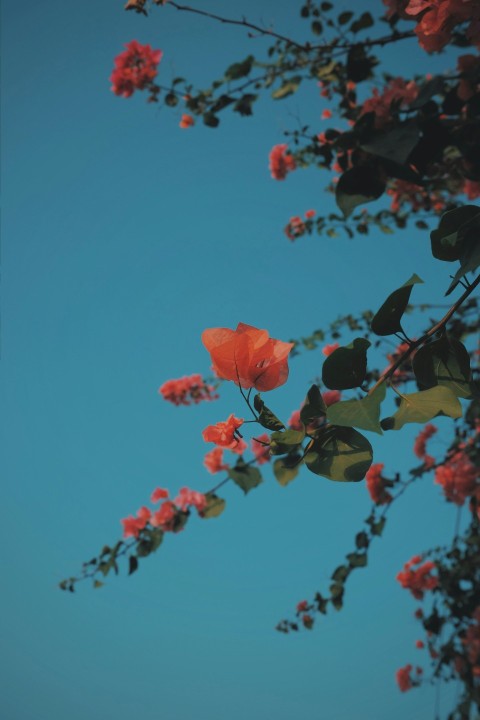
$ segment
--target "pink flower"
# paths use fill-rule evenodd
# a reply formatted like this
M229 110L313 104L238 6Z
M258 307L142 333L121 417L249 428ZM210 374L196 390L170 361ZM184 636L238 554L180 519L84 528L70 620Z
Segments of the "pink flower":
M164 531L169 531L173 530L173 524L177 513L177 509L173 502L166 500L152 516L151 525L155 527L161 527Z
M238 439L237 444L233 447L229 447L230 451L236 454L241 455L248 449L248 445L242 438Z
M174 499L174 505L184 511L185 511L191 506L195 507L199 513L205 509L207 502L205 495L199 492L190 489L186 487L180 489L178 496Z
M217 447L207 453L204 458L204 464L208 471L213 474L229 469L229 465L223 462L223 450L221 447Z

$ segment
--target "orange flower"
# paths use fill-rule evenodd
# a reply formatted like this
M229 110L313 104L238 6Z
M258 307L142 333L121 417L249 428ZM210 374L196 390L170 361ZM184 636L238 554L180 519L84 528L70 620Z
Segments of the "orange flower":
M193 117L191 115L187 114L182 114L181 121L180 119L179 127L183 129L186 129L194 125L195 122Z
M288 355L294 343L287 343L271 338L266 330L261 330L243 323L239 323L235 331L225 328L213 328L205 330L202 335L202 340L212 359L214 372L219 377L227 380L231 380L245 388L254 388L260 391L266 391L271 390L285 383L288 377Z
M236 437L236 433L238 429L243 423L243 419L236 418L232 413L226 421L222 421L209 426L203 430L202 435L205 442L214 442L217 446L231 449L235 449L241 440Z

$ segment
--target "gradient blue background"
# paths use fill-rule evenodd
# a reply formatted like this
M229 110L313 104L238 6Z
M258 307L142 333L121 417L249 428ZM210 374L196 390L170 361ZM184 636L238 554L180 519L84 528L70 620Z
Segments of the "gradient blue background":
M250 323L283 340L308 334L340 314L377 306L389 292L416 271L427 283L414 289L416 301L441 301L450 268L432 261L427 234L416 231L347 239L305 238L291 245L281 232L289 217L311 208L327 213L333 200L322 192L330 177L312 169L294 173L283 183L273 182L268 173L268 152L298 120L325 129L319 118L324 105L313 83L286 102L260 101L253 120L225 112L217 132L199 125L185 132L177 128L181 112L148 107L142 94L124 101L108 89L113 59L132 38L164 50L159 81L182 74L204 88L228 64L265 48L263 39L249 40L243 30L221 26L169 8L153 9L148 19L122 11L122 1L3 1L3 55L2 442L3 446L1 667L2 717L6 720L157 720L289 720L300 717L334 720L421 720L432 717L435 693L428 687L401 696L394 682L395 669L409 662L427 664L414 644L420 632L412 616L415 605L394 576L410 556L450 537L456 517L429 478L412 489L393 511L384 538L372 548L369 568L351 577L344 612L319 621L314 632L285 637L272 629L299 601L328 586L329 573L341 562L371 505L364 485L339 485L305 472L284 490L267 471L265 484L246 498L236 487L226 487L227 511L216 522L193 519L185 532L172 538L129 579L124 572L95 593L84 583L73 596L59 591L56 584L121 534L120 520L146 502L154 486L208 488L213 480L203 467L202 427L244 409L235 388L224 386L219 402L178 409L162 401L156 390L166 379L209 370L209 359L199 339L203 328ZM243 0L240 5L211 0L198 6L267 23L274 17L278 31L303 36L297 2ZM319 374L322 357L312 352L292 361L290 382L270 395L268 401L284 419L298 407L311 379ZM405 75L455 65L454 57L428 58L413 41L385 51L390 70ZM411 467L413 430L371 439L388 472ZM448 440L448 421L439 421L441 432L432 449L441 453ZM448 710L451 692L442 693L441 706Z

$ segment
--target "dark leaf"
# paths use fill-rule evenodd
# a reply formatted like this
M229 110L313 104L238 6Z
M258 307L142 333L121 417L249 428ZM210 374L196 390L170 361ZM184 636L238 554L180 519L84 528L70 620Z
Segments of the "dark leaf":
M328 388L341 390L358 387L363 383L366 374L367 360L367 350L372 344L364 338L357 338L347 346L338 348L326 358L322 370L322 378L323 382Z
M399 288L391 293L375 315L371 324L371 328L374 333L380 336L394 334L402 330L401 323L401 319L408 304L413 285L424 282L415 274Z

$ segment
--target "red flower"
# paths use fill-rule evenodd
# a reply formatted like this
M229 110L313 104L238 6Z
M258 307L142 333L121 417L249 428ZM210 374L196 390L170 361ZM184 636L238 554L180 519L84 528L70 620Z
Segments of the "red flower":
M316 216L316 211L312 209L311 210L307 210L305 213L305 218L310 219Z
M202 340L206 348L210 353L215 373L220 377L227 380L231 380L245 388L253 387L260 391L267 391L276 388L285 383L288 377L288 355L294 344L280 341L269 337L268 332L239 322L236 331L225 328L214 328L205 330L202 335Z
M303 424L300 418L300 410L297 410L292 413L288 422L288 425L291 429L299 431L303 429Z
M253 438L251 445L253 454L254 453L257 464L261 465L270 461L270 449L269 445L270 441L270 438L268 434L264 433L256 438Z
M371 112L375 113L375 127L382 128L392 120L392 105L402 108L407 106L416 99L418 92L418 87L414 81L407 82L401 77L391 79L381 92L374 87L372 96L363 103L361 115Z
M305 233L306 227L304 222L300 216L294 216L290 218L288 225L284 229L286 236L292 241L301 236Z
M411 664L408 664L402 668L401 668L396 671L396 680L400 690L403 692L405 692L412 688L413 685L411 676L412 666Z
M151 517L151 511L146 507L141 507L137 513L137 517L130 516L121 520L124 528L123 538L133 537L137 538L140 532L147 524Z
M474 200L480 197L480 182L466 179L464 183L463 191L466 195L469 200Z
M223 450L221 447L217 447L207 453L204 458L204 464L208 471L213 474L220 472L229 468L229 464L223 463Z
M428 423L415 439L414 448L414 452L416 456L424 461L424 465L428 468L435 466L435 459L426 452L426 445L428 441L437 431L437 427L430 423Z
M305 628L308 629L312 629L314 622L313 618L309 615L305 613L302 617L302 621Z
M182 116L179 125L180 128L185 129L192 127L195 123L194 119L191 115L187 114L182 114Z
M242 455L248 448L248 444L241 438L239 438L236 445L233 447L229 448L231 452L236 453L234 454Z
M280 180L284 180L288 173L296 169L296 162L292 155L287 154L288 146L287 144L278 144L273 147L269 156L269 168L273 179Z
M203 438L206 442L214 442L217 446L231 449L236 447L240 440L235 436L236 430L244 423L243 419L236 418L232 413L227 420L223 422L219 422L215 425L212 425L205 428L202 434Z
M115 66L110 79L112 83L112 91L117 95L125 97L130 97L136 89L142 90L150 86L157 74L158 66L162 57L162 50L153 50L150 45L142 45L134 40L124 46L128 49L116 57L114 62Z
M330 355L337 349L340 347L339 343L332 343L334 344L329 344L325 345L322 349L322 354L323 354L328 357Z
M296 611L297 609L297 613L305 612L308 608L308 602L305 600L298 602L297 606Z
M447 461L444 465L437 468L435 472L435 482L441 485L445 496L448 501L460 506L463 505L466 499L475 496L480 501L480 469L476 468L465 453L461 452L457 452L454 456Z
M425 562L424 564L413 570L411 566L418 565L421 560L421 556L414 556L410 561L406 563L402 571L397 574L396 578L403 588L409 589L414 597L419 600L423 599L424 592L434 589L438 586L438 578L430 574L436 567L434 563L430 561Z
M197 404L202 401L211 401L219 398L215 392L215 388L205 382L200 374L193 375L167 381L160 387L158 391L164 399L178 406L183 405Z
M329 109L324 109L321 114L321 118L322 120L329 119L332 117L332 111Z
M391 502L393 498L386 488L385 480L381 474L384 467L384 463L373 463L370 467L366 475L366 480L367 488L373 502L379 505L387 504Z
M415 647L418 649L422 649L424 648L424 644L423 641L419 640L417 640L415 644Z

